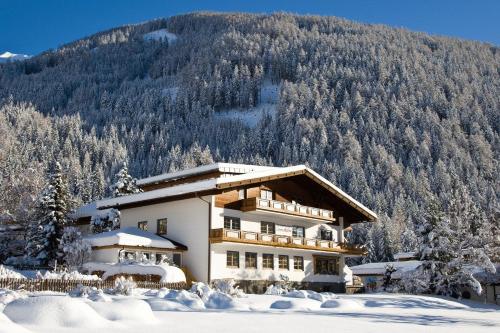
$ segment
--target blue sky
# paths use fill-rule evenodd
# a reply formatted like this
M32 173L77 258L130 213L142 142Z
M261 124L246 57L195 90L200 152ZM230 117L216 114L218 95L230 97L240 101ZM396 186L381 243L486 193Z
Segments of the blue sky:
M209 1L143 0L0 0L0 52L9 51L17 53L35 54L102 30L130 23L136 23L152 19L201 10L254 12L258 13L282 11L304 14L332 15L369 23L379 23L442 35L485 41L500 46L500 0L352 0L264 1L258 0L236 1L213 0Z

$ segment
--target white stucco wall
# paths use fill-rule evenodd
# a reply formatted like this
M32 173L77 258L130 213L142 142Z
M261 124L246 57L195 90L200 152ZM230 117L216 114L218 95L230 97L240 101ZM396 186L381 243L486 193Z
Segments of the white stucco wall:
M113 248L109 249L94 249L92 252L91 257L91 261L101 262L106 263L114 263L118 262L119 248Z
M188 247L188 251L184 252L182 257L183 263L191 272L196 280L202 281L206 281L208 277L208 241L209 237L208 228L208 204L198 198L188 199L121 210L121 227L133 226L137 227L137 222L142 221L148 221L148 231L156 233L157 223L157 219L167 218L167 233L165 236L175 241L182 243ZM211 201L211 197L208 196L203 199Z
M212 279L218 279L229 278L247 280L279 280L280 274L287 275L291 281L324 282L344 282L343 274L337 275L318 275L314 274L313 259L313 253L317 255L336 256L335 254L329 253L324 253L298 249L292 249L233 243L221 243L219 244L212 244L212 250L211 254L212 262ZM227 268L226 263L227 251L239 251L240 268ZM257 253L257 269L245 268L245 252L252 252ZM274 254L274 269L262 269L262 253ZM289 255L289 270L278 269L278 255ZM304 259L304 271L294 270L293 265L293 256L302 256ZM337 255L338 259L342 256ZM343 268L340 267L341 273Z

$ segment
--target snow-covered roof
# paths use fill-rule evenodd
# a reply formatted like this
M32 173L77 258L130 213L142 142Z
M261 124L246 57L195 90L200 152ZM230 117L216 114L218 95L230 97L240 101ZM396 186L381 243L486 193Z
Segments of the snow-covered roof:
M81 206L72 213L70 214L70 218L74 219L78 219L80 218L97 216L102 217L106 217L111 209L98 209L97 206L96 202L92 202Z
M175 249L178 247L173 242L150 232L141 230L135 227L126 227L124 228L87 236L84 238L94 247L98 247L115 245L124 246L135 246L152 247L170 249Z
M195 175L200 174L206 173L214 171L219 171L225 173L246 173L259 170L272 169L275 167L240 164L228 163L212 163L214 164L205 165L189 169L168 173L158 175L137 180L137 185L143 185L177 179Z
M183 184L175 186L134 194L119 197L104 199L97 202L97 207L111 207L136 202L138 202L174 196L191 193L213 189L216 189L216 179L205 180L196 182Z
M102 279L106 279L109 277L120 274L156 275L161 276L160 282L165 283L171 283L186 282L186 278L184 273L180 268L164 264L159 265L153 264L136 263L130 264L120 263L110 264L112 263L89 262L83 265L84 268L90 271L103 271Z
M409 261L402 261L386 262L370 263L349 267L354 275L384 275L386 271L386 266L391 263L397 271L391 275L395 278L399 278L402 273L414 270L418 268L423 262L415 260L411 260Z
M228 173L241 173L235 175L225 176L169 187L121 197L104 199L97 202L97 208L106 208L133 203L199 192L209 190L213 190L231 187L246 181L263 179L274 176L285 175L304 174L320 183L343 200L371 219L377 219L377 215L372 211L339 188L317 173L304 165L300 165L287 167L265 167L239 164L219 163L208 165L178 172L151 177L137 181L142 185L155 182L165 181L169 179L174 179L215 170Z
M403 259L413 259L417 257L417 253L415 252L399 252L393 255L393 256L396 261Z

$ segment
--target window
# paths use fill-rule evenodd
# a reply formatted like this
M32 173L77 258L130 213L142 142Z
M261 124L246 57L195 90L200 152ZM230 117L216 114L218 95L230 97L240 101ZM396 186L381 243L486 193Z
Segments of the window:
M314 273L316 274L331 275L338 275L339 270L338 263L338 258L332 257L315 257Z
M245 199L245 189L239 189L238 192L238 199Z
M266 234L275 234L275 224L271 222L261 222L261 233Z
M248 268L257 268L257 253L246 252L245 255L245 267Z
M330 240L330 242L333 238L333 235L331 230L321 229L320 236L321 240Z
M235 217L224 216L224 227L225 229L240 230L240 219Z
M289 256L287 255L279 255L278 260L279 265L279 269L289 270Z
M167 218L157 219L157 234L160 235L166 235L167 233Z
M268 190L260 190L260 198L263 199L272 200L273 198L273 192Z
M182 262L181 261L181 254L179 253L174 253L172 259L173 263L178 267L181 267Z
M299 270L303 271L304 269L304 261L302 256L294 256L294 268L295 270Z
M146 221L141 221L139 222L138 223L138 228L141 230L146 231L148 230L147 225L148 222Z
M294 226L293 225L292 236L295 237L299 237L303 238L305 234L305 231L304 227Z
M263 268L266 269L274 269L274 255L272 254L264 254L262 255L263 261Z
M239 252L235 251L227 251L227 267L239 268Z
M135 252L125 251L123 256L125 260L131 260L129 261L135 260L136 255Z

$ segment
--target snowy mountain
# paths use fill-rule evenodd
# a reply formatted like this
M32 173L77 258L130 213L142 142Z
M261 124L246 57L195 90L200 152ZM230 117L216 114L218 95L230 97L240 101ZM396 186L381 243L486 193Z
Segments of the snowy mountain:
M411 231L415 222L423 216L424 204L432 194L443 205L447 204L453 183L461 183L486 215L491 216L498 202L500 141L500 71L500 49L489 44L436 36L378 25L366 25L334 17L300 16L282 13L269 15L196 13L111 29L22 61L0 66L0 97L5 105L0 108L0 156L8 156L10 160L0 158L0 168L10 180L0 184L0 216L23 216L25 210L16 211L16 201L39 188L46 168L56 157L69 172L70 190L79 201L86 201L106 195L110 178L126 157L131 174L138 178L194 166L214 160L258 164L288 165L307 164L378 213L382 220L395 226L390 232L398 248L404 231Z
M7 51L0 55L0 63L3 63L15 61L20 61L25 60L31 58L31 56L23 54L15 54Z

